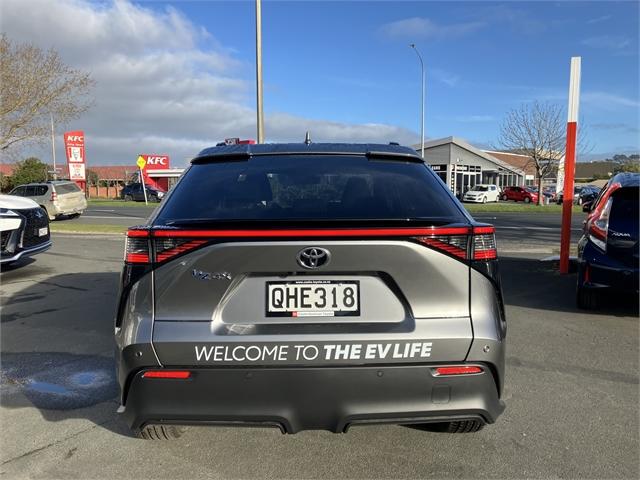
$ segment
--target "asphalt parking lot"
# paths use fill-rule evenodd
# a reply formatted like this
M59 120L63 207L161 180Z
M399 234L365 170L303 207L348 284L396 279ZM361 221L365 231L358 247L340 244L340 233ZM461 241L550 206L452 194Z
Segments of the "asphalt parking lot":
M509 324L505 402L508 409L496 424L470 435L446 435L398 426L355 427L346 434L313 431L287 436L270 429L192 428L179 441L157 444L131 438L116 413L117 391L113 366L112 326L123 247L122 236L53 235L53 249L1 274L2 324L1 475L7 478L438 478L524 478L575 477L638 478L639 423L638 418L638 312L634 302L613 302L596 313L577 311L574 306L574 275L559 276L551 263L538 261L541 255L526 252L503 255L501 263Z

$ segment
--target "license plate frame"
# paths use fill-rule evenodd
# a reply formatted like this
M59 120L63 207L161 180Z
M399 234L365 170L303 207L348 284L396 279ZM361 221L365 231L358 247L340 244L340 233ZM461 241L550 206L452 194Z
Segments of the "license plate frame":
M265 281L265 317L288 317L309 318L356 317L361 316L361 309L360 280L327 280L321 280L316 279L312 280ZM344 297L341 303L349 309L330 309L289 309L285 311L275 311L270 308L270 286L286 286L294 285L302 288L306 286L314 288L322 287L326 289L328 286L335 285L339 288L342 287L351 287L355 289L355 307L350 307L344 305ZM325 289L325 296L328 295ZM342 292L344 295L344 288Z

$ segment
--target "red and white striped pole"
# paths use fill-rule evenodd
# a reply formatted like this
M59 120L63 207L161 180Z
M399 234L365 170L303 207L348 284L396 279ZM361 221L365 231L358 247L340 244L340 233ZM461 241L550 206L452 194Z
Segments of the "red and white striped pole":
M566 138L566 148L564 170L563 202L562 215L561 239L560 258L560 274L566 274L569 270L569 257L571 237L571 220L573 201L574 183L577 137L577 126L579 106L580 79L581 73L581 57L572 57L571 62L569 95L567 133Z

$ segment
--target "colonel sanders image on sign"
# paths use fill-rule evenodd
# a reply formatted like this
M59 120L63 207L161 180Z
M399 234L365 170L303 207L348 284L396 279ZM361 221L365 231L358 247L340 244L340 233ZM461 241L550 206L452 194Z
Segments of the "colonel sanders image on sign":
M83 163L83 161L81 147L69 147L70 149L70 156L69 160L70 162L79 163Z

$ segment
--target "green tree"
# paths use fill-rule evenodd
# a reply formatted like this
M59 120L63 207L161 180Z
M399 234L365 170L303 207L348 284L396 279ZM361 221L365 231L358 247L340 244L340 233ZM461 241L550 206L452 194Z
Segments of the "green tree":
M19 163L17 165L12 176L12 184L15 186L33 182L40 182L47 181L48 177L47 171L48 169L47 165L40 161L40 159L34 157L30 157Z
M99 181L99 177L98 173L93 170L89 169L88 169L86 173L87 182L89 186L97 186Z
M636 161L631 160L619 164L619 165L615 167L615 173L622 172L627 172L640 173L640 162L636 160Z
M12 180L10 176L2 175L4 174L0 173L0 192L1 192L5 193L9 191L13 188L13 184Z

